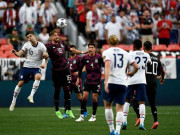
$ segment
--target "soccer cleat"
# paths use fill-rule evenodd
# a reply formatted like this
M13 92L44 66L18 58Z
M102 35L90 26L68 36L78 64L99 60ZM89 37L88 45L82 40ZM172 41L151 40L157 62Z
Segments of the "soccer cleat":
M137 118L135 125L136 128L140 123L140 118Z
M87 121L92 122L96 121L96 115L92 115L90 119Z
M159 125L159 123L158 122L154 122L152 128L150 129L157 129Z
M85 111L84 113L84 117L87 117L88 113L88 111Z
M114 129L113 131L108 134L110 135L114 135L115 133Z
M146 130L144 126L145 125L140 124L139 127L140 130Z
M34 97L30 96L26 99L28 99L30 103L34 103L33 98Z
M14 102L15 103L11 103L9 110L12 111L13 111L16 103Z
M122 130L126 130L127 126L127 122L123 122L122 125Z
M84 117L80 115L80 117L75 121L78 122L84 121Z
M117 131L114 135L120 135Z
M63 119L63 117L60 111L59 110L55 112L57 116L59 119Z
M69 114L68 116L65 112L63 115L63 118L69 118Z
M66 110L66 114L71 118L75 118L75 117L72 112L71 110Z

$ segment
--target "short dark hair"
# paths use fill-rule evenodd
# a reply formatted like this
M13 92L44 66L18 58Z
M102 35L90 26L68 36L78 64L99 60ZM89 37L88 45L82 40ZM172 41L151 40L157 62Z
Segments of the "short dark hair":
M140 49L142 48L142 41L138 39L137 39L133 41L134 48L139 50Z
M70 48L75 48L76 50L76 46L74 45L70 45Z
M89 42L88 47L91 45L95 47L95 44L94 43L90 43Z
M152 43L150 41L146 41L145 43L144 41L143 47L144 45L144 49L148 51L152 49Z
M55 29L53 30L49 33L49 36L51 36L55 33L57 33Z
M30 31L26 32L26 37L30 34L35 35L33 31Z

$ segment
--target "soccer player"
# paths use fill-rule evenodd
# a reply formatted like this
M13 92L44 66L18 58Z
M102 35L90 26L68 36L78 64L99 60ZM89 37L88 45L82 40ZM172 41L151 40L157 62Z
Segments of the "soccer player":
M52 79L55 90L54 96L55 112L58 118L62 119L63 117L59 109L59 100L60 88L63 87L66 107L66 114L70 116L68 117L75 118L71 110L70 102L71 102L69 91L70 91L71 77L67 62L67 60L65 57L65 52L67 51L78 54L82 54L84 53L80 51L70 47L62 41L60 41L59 37L56 31L54 30L49 34L50 36L50 43L46 44L46 47L50 58L52 62Z
M75 92L77 97L81 104L82 96L82 84L81 80L77 88L76 83L79 69L80 68L81 56L78 55L73 53L70 53L70 57L68 59L68 66L70 71L71 77L71 81L70 94L72 94L73 89L74 91ZM64 118L69 117L66 113L66 109L65 112L63 115ZM72 48L76 49L76 46L74 45L70 45L70 48ZM85 118L87 115L87 111L86 109L84 116L85 114ZM83 72L85 69L84 67ZM66 106L66 105L67 104L63 105Z
M98 96L100 93L101 75L101 68L103 65L103 61L102 56L96 53L96 51L95 44L91 43L89 45L88 43L88 48L89 54L86 55L82 57L82 58L79 71L77 81L76 83L77 87L81 78L83 66L84 67L85 65L86 69L86 79L83 92L83 97L81 103L81 113L80 117L76 120L77 122L84 121L84 114L86 106L86 103L89 95L92 89L92 100L93 104L92 111L92 115L89 121L92 122L96 121L96 112L98 104Z
M104 83L105 90L103 93L104 102L105 110L105 117L110 130L110 135L120 135L120 129L122 124L123 118L123 106L125 102L126 95L127 89L126 84L127 86L127 75L132 76L137 72L139 67L129 55L129 53L128 53L117 46L119 42L118 38L116 35L112 35L109 39L110 47L109 49L103 52L103 57L105 64L105 85ZM112 103L114 99L116 103L116 131L114 128L114 117L112 107ZM126 68L129 64L133 66L135 68L130 72L126 73Z
M151 54L152 47L152 43L150 41L146 41L144 44L144 51L150 55L152 63L147 65L146 72L146 82L147 80L146 88L146 92L150 107L151 107L151 111L154 119L154 121L153 125L151 129L156 129L159 125L157 115L157 109L155 104L156 100L157 86L157 75L159 70L161 72L160 77L160 84L163 84L164 82L164 77L166 73L165 70L164 70L159 58L152 53ZM138 108L136 104L138 103L134 102L133 103L133 107L138 117L137 121L139 118L139 115ZM135 126L139 124L138 120Z
M137 63L139 67L139 69L137 73L132 77L129 77L128 80L128 93L126 99L126 100L123 111L124 113L123 124L122 129L126 129L127 127L127 118L129 110L130 103L130 99L131 101L133 94L134 96L134 91L136 91L136 95L135 100L137 100L139 104L140 123L139 128L141 130L145 130L144 124L145 114L145 110L146 92L146 84L145 71L147 63L150 63L151 61L149 54L143 51L141 51L142 45L142 44L141 40L134 40L133 45L134 43L134 51L130 53L130 55ZM130 65L129 69L131 72L131 68L132 68Z
M46 48L44 44L38 41L37 40L33 32L27 32L26 35L28 42L25 43L20 51L17 52L17 51L13 49L12 52L13 53L17 56L20 57L24 54L27 54L27 57L24 63L22 70L20 74L19 81L17 85L14 90L14 93L12 102L9 109L11 111L13 111L15 106L18 95L23 85L28 82L31 78L32 77L36 80L34 81L31 93L28 97L28 99L30 103L34 103L33 97L39 86L41 77L41 69L39 68L45 68L47 64L48 56L46 52ZM42 62L43 58L46 58L46 62L42 65Z

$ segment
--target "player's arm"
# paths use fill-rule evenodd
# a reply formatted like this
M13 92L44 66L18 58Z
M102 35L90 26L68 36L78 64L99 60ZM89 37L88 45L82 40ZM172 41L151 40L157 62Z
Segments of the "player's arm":
M79 81L82 77L82 70L84 67L83 58L82 61L81 61L78 73L77 82L76 80L76 85L78 88L79 82Z
M158 70L159 68L161 72L160 79L160 84L164 84L164 79L166 72L163 67L160 61L158 63Z
M108 94L109 92L108 85L108 81L110 74L111 65L110 60L106 60L105 63L104 76L105 74L105 83L104 81L105 85L105 90Z
M133 62L131 65L133 66L133 70L132 71L127 73L127 75L131 77L138 71L139 67L136 62Z
M17 56L17 57L21 57L24 53L24 51L23 50L17 51L14 49L13 48L11 52Z
M45 63L40 66L40 68L45 69L43 68L47 67L47 62L48 64L49 57L48 53L44 53L43 52L42 59L45 59Z
M87 54L88 52L89 51L82 52L84 51L80 51L74 48L70 48L70 52L76 54Z

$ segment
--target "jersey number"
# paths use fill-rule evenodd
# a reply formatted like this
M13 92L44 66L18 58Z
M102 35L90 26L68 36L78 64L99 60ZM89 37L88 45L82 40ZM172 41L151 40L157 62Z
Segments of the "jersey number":
M123 66L123 54L113 54L114 56L114 68L119 67L117 68L122 68Z
M151 71L148 71L148 65L147 68L146 73L148 74L152 74L157 75L157 71L158 63L154 61L153 60L151 65L152 69L152 73Z
M33 52L30 47L29 52L29 53L32 57L33 54Z
M141 58L137 56L136 58L135 56L135 59L137 62L138 65L141 61ZM143 57L144 63L146 66L147 58L147 57ZM145 70L145 66L141 66L143 67L141 68Z
M93 68L94 68L94 66L92 62L90 66Z
M72 69L72 64L70 64L70 69Z

